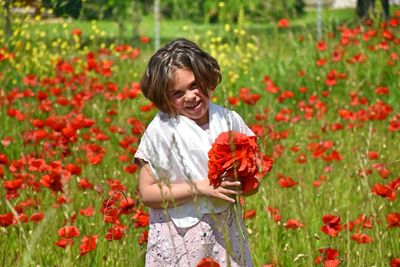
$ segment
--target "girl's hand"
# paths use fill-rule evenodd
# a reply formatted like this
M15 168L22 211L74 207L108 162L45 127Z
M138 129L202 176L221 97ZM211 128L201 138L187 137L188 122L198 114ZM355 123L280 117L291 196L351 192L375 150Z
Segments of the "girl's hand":
M235 181L239 182L239 188L236 186L232 187L234 188L229 187L229 185L227 185L227 188L230 189L237 191L237 193L242 194L241 188L241 184L239 180L234 178L234 177L229 176L227 173L228 172L224 172L220 177L222 181L222 183L227 182L237 182Z
M196 186L197 194L208 197L212 197L220 199L227 201L231 203L235 203L235 199L230 196L240 193L241 184L240 181L227 181L229 180L222 181L221 185L219 187L215 188L211 185L210 184L208 179L203 180L195 182Z
M227 187L228 189L232 189L238 191L236 192L242 195L247 197L253 195L257 193L259 189L259 187L258 187L246 192L245 193L240 190L241 191L236 190L239 188L233 188ZM222 182L223 181L239 181L232 177L229 177L226 172L221 175ZM241 189L241 185L240 188L238 189Z

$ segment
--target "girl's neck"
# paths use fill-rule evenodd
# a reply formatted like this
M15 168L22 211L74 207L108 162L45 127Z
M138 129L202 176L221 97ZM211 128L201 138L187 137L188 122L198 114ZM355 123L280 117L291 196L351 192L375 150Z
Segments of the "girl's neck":
M199 127L205 131L208 131L209 129L209 122L206 123L202 125L199 125Z

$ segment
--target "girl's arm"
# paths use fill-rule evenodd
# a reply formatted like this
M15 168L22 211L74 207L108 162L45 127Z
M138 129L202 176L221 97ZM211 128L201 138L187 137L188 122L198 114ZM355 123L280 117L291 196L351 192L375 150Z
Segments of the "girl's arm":
M197 196L202 196L222 199L229 202L233 203L236 201L228 195L234 195L239 193L233 189L235 188L239 189L241 185L239 181L224 181L220 187L215 188L209 184L209 179L204 179L200 181L195 181L191 184L187 183L173 184L166 185L157 181L154 177L150 168L149 164L145 164L140 168L139 179L139 191L145 205L152 208L173 207L192 201Z

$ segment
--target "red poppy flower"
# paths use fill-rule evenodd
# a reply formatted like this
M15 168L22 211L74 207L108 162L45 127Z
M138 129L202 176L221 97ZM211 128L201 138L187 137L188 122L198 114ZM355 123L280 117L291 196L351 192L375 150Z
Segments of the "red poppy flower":
M390 121L389 127L389 131L393 132L398 131L400 131L400 114L396 114Z
M388 227L392 228L393 227L400 227L400 213L398 212L395 212L387 214L386 218L387 224L388 222Z
M220 267L219 263L213 259L208 257L206 258L204 258L201 260L199 262L196 266L197 267Z
M386 168L381 168L383 169L379 169L378 172L381 177L385 179L386 178L388 178L391 173L391 171L390 170Z
M7 155L0 153L0 164L4 164L7 165L8 164L8 160Z
M390 267L400 267L400 258L395 258L391 260L390 263Z
M368 157L370 160L374 160L379 158L379 153L376 151L368 151Z
M296 183L298 182L294 181L291 177L286 177L279 173L278 176L279 179L278 182L281 187L288 188L292 187L298 184Z
M289 20L285 18L283 18L279 20L278 23L278 27L281 28L289 28L290 24L289 25Z
M266 83L265 89L264 87L264 90L273 94L277 94L279 92L280 88L273 83L273 81L269 80L265 80L264 78L264 82Z
M148 112L150 111L155 107L153 103L151 103L147 105L143 105L139 107L140 111L144 112Z
M148 241L148 231L146 230L143 232L142 232L139 238L138 243L140 246L144 246L142 245Z
M319 68L320 67L324 66L327 62L327 60L323 58L320 58L316 60L316 64Z
M91 207L89 207L85 209L81 209L79 213L83 216L85 216L89 217L94 215L94 211L93 207L89 206Z
M86 236L82 238L80 248L80 255L82 256L89 252L94 250L96 247L97 243L98 235L94 235L92 236Z
M297 152L301 149L301 146L297 145L293 146L290 148L291 151L296 153Z
M249 105L253 105L259 100L261 96L259 94L255 93L251 93L250 89L245 87L241 87L239 91L239 98L245 103Z
M81 174L82 170L80 167L74 164L70 164L72 163L68 164L67 164L65 168L67 170L72 174L79 175Z
M73 239L61 238L59 241L55 242L55 246L56 245L62 248L66 248L68 246L72 246L74 244L74 240Z
M128 54L129 58L134 59L138 57L140 55L141 51L139 48L133 48Z
M377 87L375 90L375 94L380 95L389 95L390 92L388 87L384 86L379 86L381 87Z
M321 248L323 249L319 249L320 254L315 260L315 264L319 265L320 264L323 262L323 266L326 267L335 267L339 265L340 264L340 260L338 259L339 255L339 253L336 249L328 248Z
M4 182L4 188L8 190L14 190L18 189L22 186L23 182L23 179L16 179L12 180L8 180Z
M239 103L239 99L236 97L235 97L231 96L233 97L228 97L228 101L230 104L235 106L236 105Z
M257 124L252 124L254 125L250 125L252 126L250 127L253 132L259 137L262 137L264 134L265 130L264 126Z
M335 75L333 75L330 73L326 76L325 83L328 86L332 86L336 85L337 81L336 83L336 79Z
M341 217L330 214L325 214L327 215L324 215L322 220L323 220L324 225L321 229L324 233L330 236L335 237L337 236L342 228L342 226L340 223L340 218Z
M119 216L119 210L116 208L110 207L106 209L103 214L104 214L104 218L103 219L105 223L111 223L115 224L120 223Z
M116 191L126 191L126 187L122 184L120 180L116 179L108 179L107 182L110 187L111 190Z
M87 154L87 158L89 162L93 165L97 165L101 163L104 156L104 154L103 154L97 153L99 154Z
M299 92L304 94L305 93L309 90L308 89L306 86L302 86L298 88L298 90Z
M126 234L126 231L127 227L123 225L119 224L115 224L108 230L105 236L106 239L110 241L115 240L119 240L123 238Z
M150 42L150 38L146 36L142 36L140 37L140 41L142 44L146 44Z
M73 35L81 36L82 34L81 30L77 28L74 29L73 28L71 32L72 34Z
M143 211L142 209L138 209L132 217L132 221L133 219L135 222L135 227L137 228L142 227L147 227L149 224L149 215L148 213Z
M78 216L78 213L76 212L74 212L71 217L69 221L70 224L74 224Z
M339 151L334 150L332 151L328 154L327 154L322 157L324 161L330 162L331 161L341 161L343 158Z
M362 244L371 243L373 239L371 239L373 238L369 236L366 234L360 233L356 233L351 236L351 239L357 242L358 243Z
M40 182L43 186L48 188L54 191L61 191L62 193L62 187L61 176L55 172L52 172L52 173L44 175L41 179Z
M83 190L88 189L94 189L94 185L91 183L85 178L84 178L80 180L78 186L78 188Z
M36 86L37 84L37 76L33 74L29 74L25 76L23 80L24 84L27 85L32 86Z
M382 36L386 39L389 40L393 40L395 37L393 33L389 30L385 30L382 32Z
M120 201L119 205L120 213L123 214L129 214L131 212L135 205L135 203L134 199L130 198L131 197L125 198L125 197Z
M13 222L14 217L13 213L10 212L5 214L0 214L0 226L5 227L6 227L10 225L14 223Z
M43 220L45 216L44 213L40 212L38 212L33 214L29 217L29 221L38 222L39 222Z
M303 228L304 226L304 224L299 221L295 219L288 219L284 224L285 228L288 229L294 229Z
M359 225L363 227L364 228L371 229L373 225L373 217L371 216L369 217L363 214L361 214L354 220L354 224L357 225Z
M294 98L295 94L294 96L294 93L291 91L286 90L284 91L279 95L278 99L277 99L279 103L282 103L285 99Z
M325 51L327 48L327 43L324 41L319 41L318 43L317 41L316 48L320 51Z
M297 156L296 161L297 163L302 164L306 163L307 161L307 157L305 153L301 153Z
M243 217L244 219L248 219L252 218L256 216L256 210L252 209L251 210L247 210L244 214Z
M398 190L396 189L400 187L400 176L396 178L396 179L389 183L389 185L392 189L393 187L393 190Z
M382 197L384 197L391 201L394 201L396 198L396 192L392 187L388 185L378 183L373 186L372 190L371 190L373 194L378 195Z
M138 165L134 164L130 164L130 165L124 167L124 171L131 174L132 173L133 173L138 169Z
M70 238L76 237L80 235L80 233L79 229L75 226L64 226L58 230L58 235L67 239L72 239Z
M275 222L277 222L281 221L282 217L280 214L280 213L279 209L269 206L266 210L273 218Z
M258 187L258 178L262 177L272 168L273 160L267 156L262 154L258 149L255 136L247 136L239 132L233 131L228 131L220 134L216 139L208 153L209 158L208 167L209 168L208 175L210 182L210 184L216 187L220 186L223 174L237 179L241 181L243 192L248 192Z

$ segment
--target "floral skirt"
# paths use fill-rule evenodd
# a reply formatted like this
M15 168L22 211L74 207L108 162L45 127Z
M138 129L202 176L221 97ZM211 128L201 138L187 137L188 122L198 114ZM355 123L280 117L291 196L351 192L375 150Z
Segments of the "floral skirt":
M218 262L220 266L229 266L233 267L240 266L251 267L253 265L249 250L245 232L245 228L241 216L237 216L233 208L229 208L221 213L215 213L205 214L198 224L188 228L179 228L175 226L166 211L162 209L152 209L150 215L150 225L147 248L146 259L146 267L162 267L169 266L194 267L204 258L209 257Z

